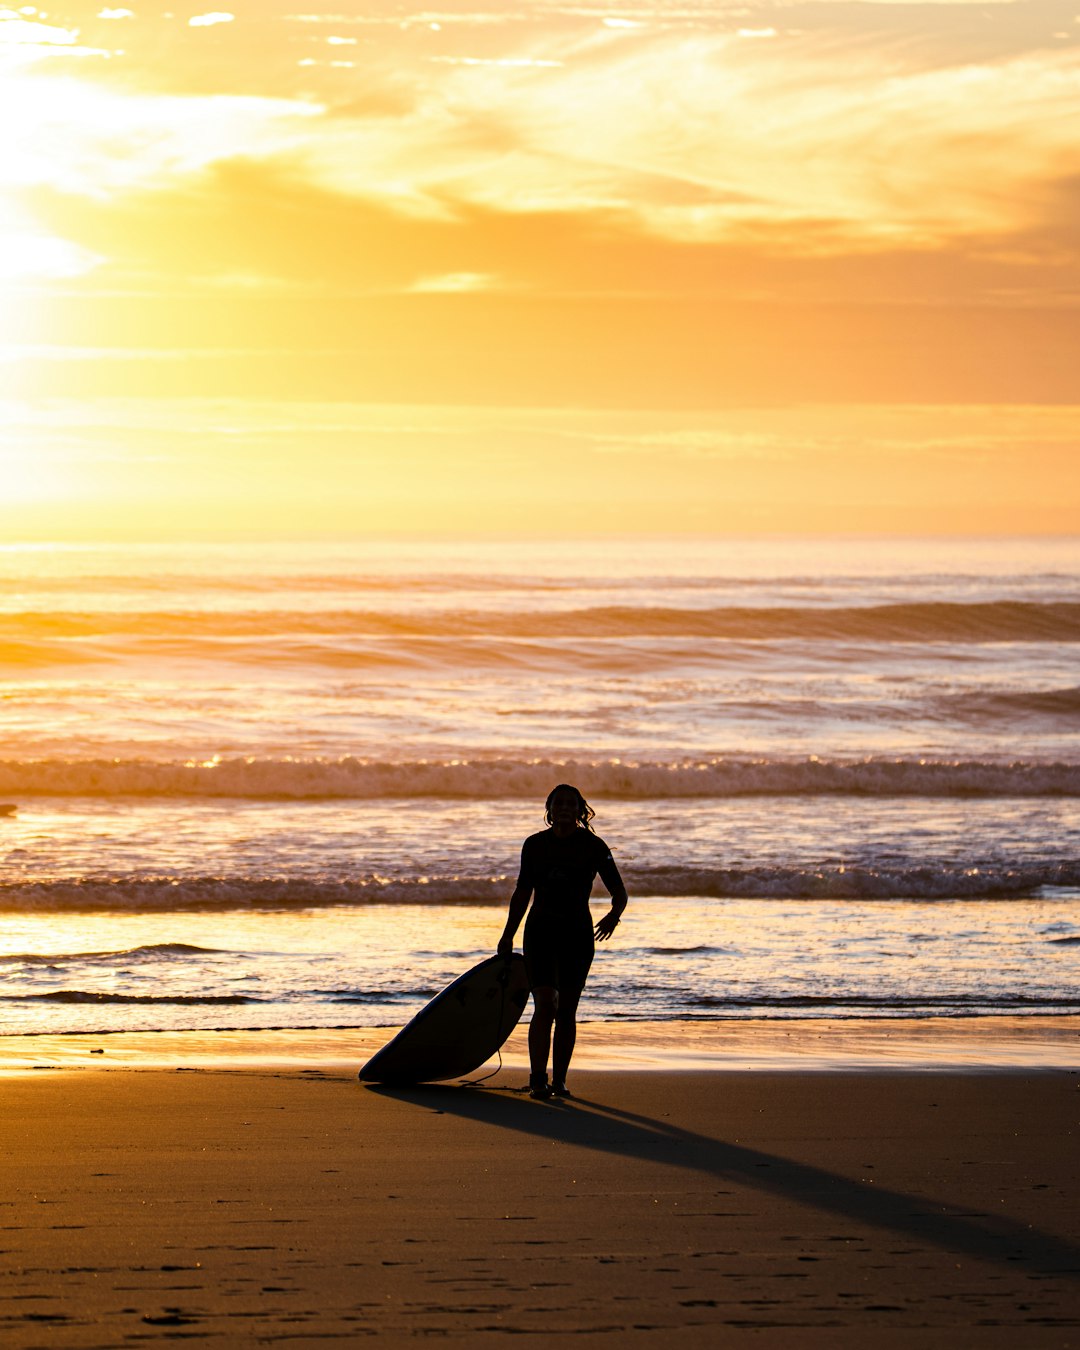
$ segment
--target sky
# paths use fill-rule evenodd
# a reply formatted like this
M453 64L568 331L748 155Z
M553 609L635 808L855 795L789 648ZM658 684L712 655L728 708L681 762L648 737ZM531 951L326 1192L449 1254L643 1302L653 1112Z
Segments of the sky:
M1076 531L1080 504L1080 0L908 4L861 0L561 4L470 1L421 10L407 4L249 0L226 9L83 5L0 8L0 524L4 539L372 535L386 532L547 536L594 533L1021 534Z

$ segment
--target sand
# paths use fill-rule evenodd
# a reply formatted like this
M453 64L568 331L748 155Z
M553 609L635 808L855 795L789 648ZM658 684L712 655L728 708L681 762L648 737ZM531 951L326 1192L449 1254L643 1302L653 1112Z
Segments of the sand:
M576 1069L772 1069L825 1071L894 1068L919 1070L1012 1068L1017 1069L1080 1068L1080 1015L1040 1015L942 1018L791 1018L681 1021L582 1022L574 1062ZM352 1070L371 1057L398 1028L344 1027L303 1029L147 1031L0 1036L0 1070L54 1067L316 1067ZM502 1051L503 1063L516 1070L528 1066L527 1027L523 1018Z
M0 1343L19 1347L122 1346L179 1339L222 1346L351 1344L379 1335L387 1346L433 1340L530 1347L569 1335L591 1346L951 1347L1080 1347L1080 1209L1076 1194L1080 1075L1070 1070L970 1072L582 1072L572 1104L539 1104L522 1095L520 1072L504 1071L483 1088L371 1089L335 1069L119 1069L8 1073L0 1129Z

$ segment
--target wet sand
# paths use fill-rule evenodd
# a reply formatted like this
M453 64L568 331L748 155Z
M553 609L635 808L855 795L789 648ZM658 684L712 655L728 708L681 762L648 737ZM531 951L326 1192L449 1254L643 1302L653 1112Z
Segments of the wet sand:
M786 1347L1080 1347L1080 1212L1076 1192L1080 1112L1080 1075L1074 1070L970 1072L581 1072L573 1103L541 1104L524 1097L520 1071L503 1071L482 1088L374 1089L359 1085L352 1073L325 1068L19 1071L3 1078L0 1123L0 1342L20 1347L125 1346L171 1340L232 1345L353 1343L378 1335L390 1346L428 1339L529 1347L571 1334L589 1346Z
M842 1070L1043 1069L1080 1067L1080 1015L1040 1015L949 1018L800 1018L581 1022L574 1069L669 1070ZM52 1067L225 1068L314 1067L350 1070L365 1062L397 1031L396 1027L340 1027L302 1029L151 1031L0 1036L0 1071ZM512 1069L524 1069L528 1062L525 1020L521 1021L502 1051L503 1064ZM494 1060L478 1074L496 1068Z

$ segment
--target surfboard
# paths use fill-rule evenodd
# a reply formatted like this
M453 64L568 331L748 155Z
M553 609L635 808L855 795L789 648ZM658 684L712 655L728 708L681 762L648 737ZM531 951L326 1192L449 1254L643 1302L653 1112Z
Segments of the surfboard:
M389 1042L366 1063L358 1074L361 1081L400 1084L442 1080L471 1074L500 1049L521 1016L530 994L524 958L516 952L510 959L496 956L485 959L442 990Z

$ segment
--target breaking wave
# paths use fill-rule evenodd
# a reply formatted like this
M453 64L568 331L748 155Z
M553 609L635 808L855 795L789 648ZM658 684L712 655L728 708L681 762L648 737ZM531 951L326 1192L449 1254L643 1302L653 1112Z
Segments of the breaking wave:
M505 904L515 881L510 875L345 878L218 876L152 876L124 875L0 883L0 911L83 910L152 911L305 908L383 904ZM780 865L718 868L626 865L623 873L632 895L675 898L702 896L708 898L874 900L1003 899L1035 895L1045 888L1080 888L1080 862L1068 861L1011 867L998 865ZM15 957L6 959L50 963L99 957L110 961L139 959L128 953L94 953L70 957ZM157 950L193 954L203 950L170 945Z
M0 761L0 796L165 797L286 799L383 799L410 798L543 799L555 781L574 781L591 797L632 800L709 797L850 795L911 797L1080 797L1080 763L1035 759L855 758L723 757L632 762L619 759L505 758L374 760L352 757L307 759L246 757L177 761L130 759L41 759Z

